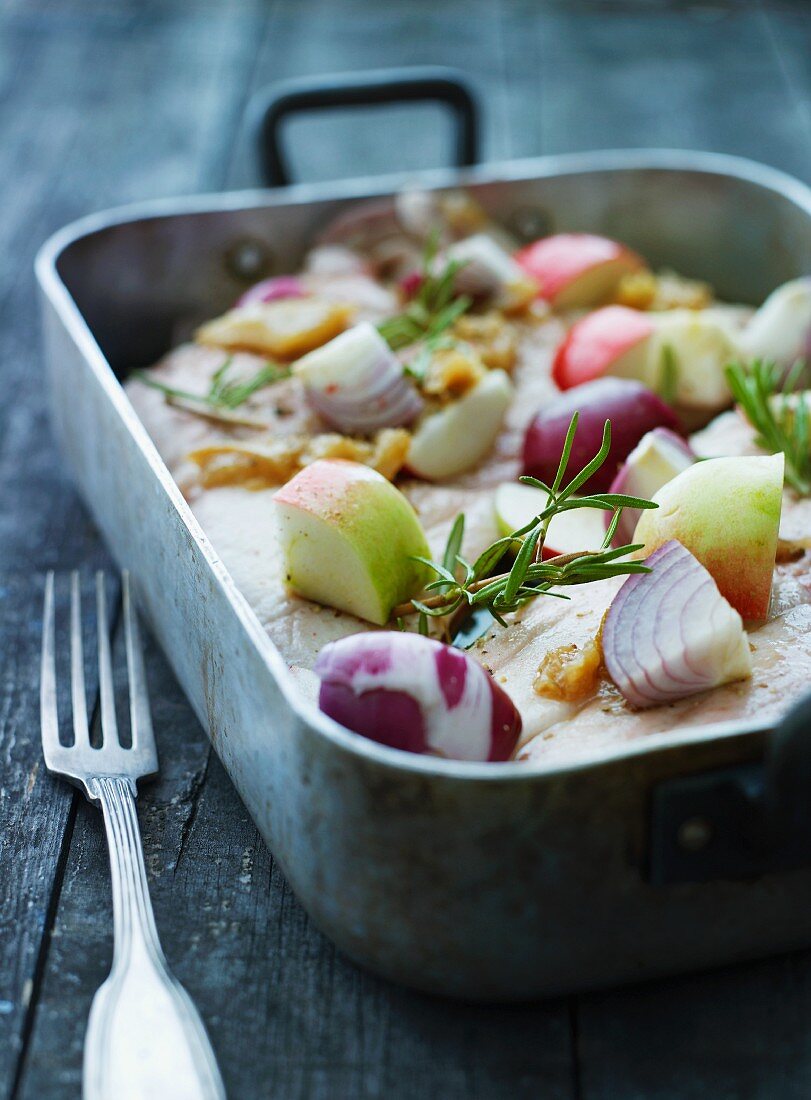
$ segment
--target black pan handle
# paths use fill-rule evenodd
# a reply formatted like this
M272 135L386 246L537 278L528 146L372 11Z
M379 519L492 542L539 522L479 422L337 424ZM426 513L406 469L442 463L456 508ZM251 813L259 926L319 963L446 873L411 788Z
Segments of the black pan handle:
M415 102L440 102L450 110L454 123L454 165L461 167L478 164L480 143L480 114L478 100L463 74L453 69L441 67L416 67L389 70L358 72L285 81L259 93L254 101L253 112L260 165L265 184L272 187L288 185L291 179L281 137L282 122L294 114L342 107L367 106Z
M796 704L768 736L764 755L749 762L660 781L653 789L651 802L649 878L657 884L709 881L713 879L743 879L811 866L811 695L807 695Z

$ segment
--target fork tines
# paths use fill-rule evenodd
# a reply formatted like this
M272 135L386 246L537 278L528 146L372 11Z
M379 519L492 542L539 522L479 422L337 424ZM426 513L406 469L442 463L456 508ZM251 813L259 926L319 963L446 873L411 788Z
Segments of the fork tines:
M44 606L41 687L42 739L46 765L51 770L83 782L94 775L125 775L133 779L158 771L137 619L132 602L128 573L122 575L123 622L129 690L131 747L121 745L116 716L113 665L109 638L105 578L102 572L96 573L96 605L101 745L97 748L91 745L85 682L80 582L79 573L74 570L70 579L70 672L73 736L73 745L64 745L60 739L57 700L55 577L52 571L46 577Z

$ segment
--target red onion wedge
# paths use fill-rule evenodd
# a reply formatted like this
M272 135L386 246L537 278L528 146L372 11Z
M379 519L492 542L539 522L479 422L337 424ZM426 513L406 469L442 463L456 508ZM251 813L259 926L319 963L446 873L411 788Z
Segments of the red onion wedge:
M603 654L607 671L627 702L641 709L679 700L751 675L750 649L740 614L723 597L709 572L677 540L670 540L645 560L653 572L631 575L619 590L607 613L602 635Z
M423 400L413 384L404 374L402 365L374 326L368 322L363 322L341 334L326 344L300 359L294 364L293 373L303 382L310 404L329 423L341 431L352 434L370 434L382 428L406 425L414 420L423 409Z
M307 296L308 291L305 285L298 277L291 275L269 277L249 288L235 303L235 308L258 302L268 302L291 298L299 298Z
M651 500L656 492L679 473L696 461L696 456L684 438L667 428L657 427L645 435L631 452L609 488L610 493L623 494ZM642 510L629 508L623 510L612 545L619 547L631 543ZM611 519L611 513L605 512L604 522L607 529Z
M543 407L530 422L525 435L523 453L523 473L550 482L554 478L572 415L579 411L579 421L569 465L570 470L580 470L599 449L605 421L611 419L612 431L611 449L604 464L580 491L584 494L607 491L621 464L643 436L653 428L661 426L677 429L678 422L673 410L648 388L635 380L606 377L578 386L559 395Z
M407 751L473 761L504 761L511 757L521 732L521 718L514 704L483 667L464 652L418 634L386 631L353 634L323 647L314 670L321 680L319 708L340 724L379 743Z
M536 281L524 271L517 261L488 234L481 232L465 238L451 245L443 255L443 262L456 261L462 265L456 274L454 281L455 292L460 295L467 295L478 301L489 301L506 312L517 311L525 307L538 296L539 287Z

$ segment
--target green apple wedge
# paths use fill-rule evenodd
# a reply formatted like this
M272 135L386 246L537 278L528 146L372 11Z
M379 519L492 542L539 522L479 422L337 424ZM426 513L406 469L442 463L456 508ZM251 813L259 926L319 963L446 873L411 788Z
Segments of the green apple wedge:
M378 472L362 464L341 460L319 460L304 468L273 497L289 588L302 597L352 614L377 625L386 625L393 607L420 593L428 579L428 570L412 557L430 557L430 549L416 513L404 495Z
M543 558L589 550L599 550L605 538L606 528L603 511L589 508L564 511L554 516L550 522L543 549ZM535 487L515 482L508 482L498 486L494 496L494 507L497 525L501 536L507 536L523 527L544 510L548 502L548 493Z
M766 457L727 457L701 461L683 471L661 488L652 498L659 506L656 510L643 511L632 539L645 547L634 556L646 557L672 538L683 544L712 575L721 593L744 619L761 620L767 617L776 555L784 475L784 457L782 453Z

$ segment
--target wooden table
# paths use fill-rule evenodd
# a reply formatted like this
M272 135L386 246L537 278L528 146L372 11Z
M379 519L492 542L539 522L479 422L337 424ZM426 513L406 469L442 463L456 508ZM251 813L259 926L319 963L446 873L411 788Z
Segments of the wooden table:
M165 0L7 0L0 11L0 291L0 858L0 1092L34 1100L79 1096L82 1038L91 996L107 972L111 953L110 893L100 818L77 794L46 776L40 760L37 693L42 573L49 568L90 570L111 564L53 449L46 418L32 274L34 251L51 231L81 214L132 200L241 186L254 180L243 118L250 93L276 79L298 74L420 63L454 64L470 72L486 100L486 157L497 158L615 146L684 146L750 155L808 179L811 174L811 12L798 3L481 0L343 0L190 0L178 5ZM811 1094L811 952L716 972L522 1008L464 1007L425 998L384 984L345 961L311 925L278 872L158 652L151 648L147 661L163 768L160 781L144 788L140 809L157 918L168 958L200 1007L214 1041L231 1098L442 1097L646 1098L807 1097ZM297 171L311 177L429 165L443 160L445 133L430 108L350 126L340 119L296 124Z

